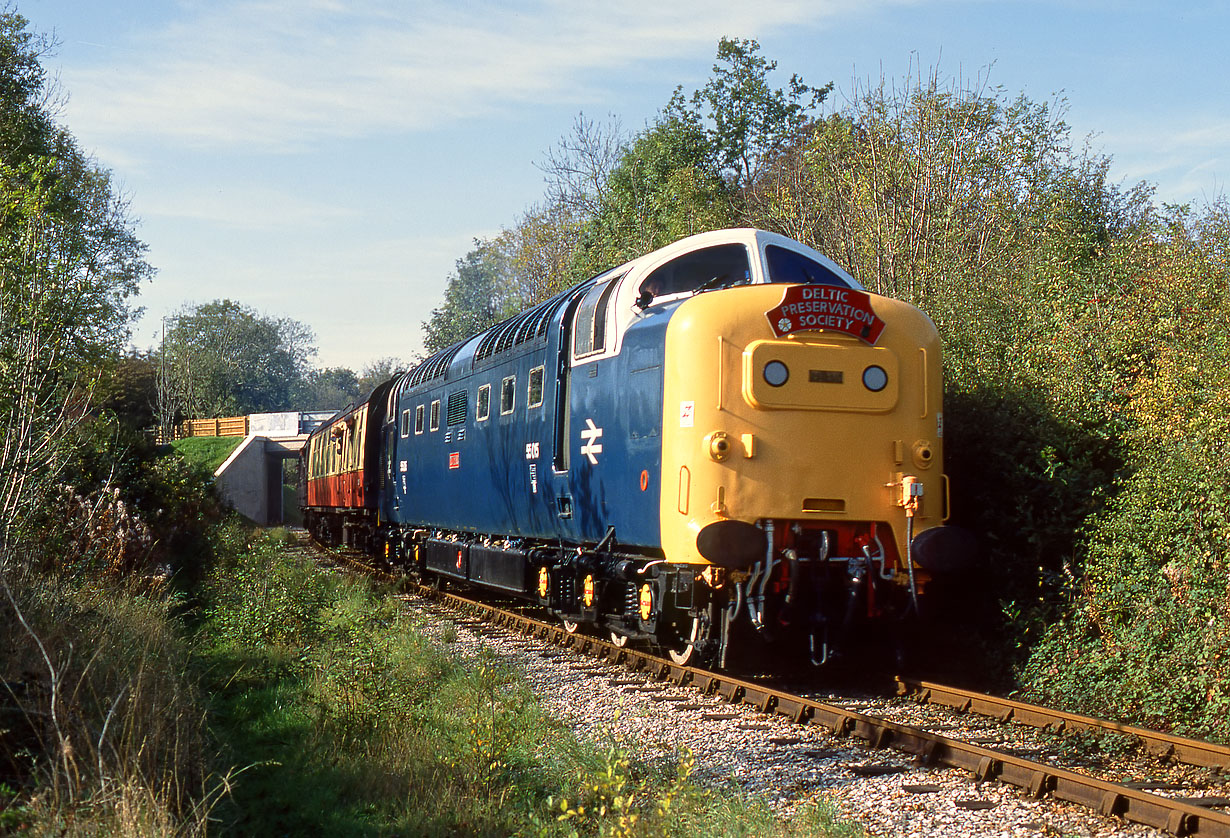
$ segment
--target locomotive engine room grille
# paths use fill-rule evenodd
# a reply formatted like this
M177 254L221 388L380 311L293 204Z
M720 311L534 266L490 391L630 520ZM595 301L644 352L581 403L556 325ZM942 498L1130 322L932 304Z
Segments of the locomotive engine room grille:
M452 426L465 422L467 416L468 406L468 392L463 390L449 394L447 406L447 425Z

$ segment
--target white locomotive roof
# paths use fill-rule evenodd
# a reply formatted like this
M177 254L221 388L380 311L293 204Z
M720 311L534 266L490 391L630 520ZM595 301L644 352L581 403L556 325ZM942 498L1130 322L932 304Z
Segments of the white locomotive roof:
M826 267L855 289L865 290L863 286L847 272L825 255L806 245L782 235L754 228L729 228L692 235L679 240L659 249L636 258L604 274L622 273L650 263L656 264L689 252L720 244L742 243L762 259L767 245L773 245L802 254Z
M750 274L745 281L756 284L769 282L766 266L768 260L767 247L774 246L799 254L819 264L852 289L865 290L859 282L833 261L814 249L785 236L754 228L729 228L696 234L679 240L608 270L517 315L437 352L404 374L390 393L390 408L399 394L423 381L444 377L454 364L467 371L480 353L483 341L495 336L495 332L535 310L553 313L566 298L582 293L583 289L616 277L618 288L612 299L610 311L612 332L606 350L588 357L585 362L598 360L619 352L624 330L643 313L637 302L640 282L658 267L689 253L720 245L741 244L748 249ZM654 297L652 307L692 295L695 291L688 289Z

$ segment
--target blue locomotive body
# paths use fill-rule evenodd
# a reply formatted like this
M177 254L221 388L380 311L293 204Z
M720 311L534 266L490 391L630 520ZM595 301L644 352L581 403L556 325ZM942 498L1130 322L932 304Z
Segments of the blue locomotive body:
M524 328L536 332L522 342L501 347L498 331L485 332L444 353L436 375L407 375L392 394L399 431L392 435L388 471L393 490L386 495L386 519L395 526L573 543L597 542L614 526L623 545L660 550L659 526L663 336L670 311L655 311L625 333L624 350L617 355L568 366L570 330L566 322L584 287L531 311ZM487 339L496 347L483 352Z
M916 604L929 557L953 543L942 536L947 482L939 469L943 430L938 337L926 316L904 303L868 294L838 266L805 246L761 230L729 230L695 236L606 272L430 357L373 393L382 426L366 434L378 515L325 506L305 507L305 522L318 537L364 547L418 574L437 575L526 597L557 613L571 629L583 623L611 632L613 639L648 638L681 659L723 659L732 623L743 612L765 640L788 627L809 637L814 659L825 660L834 635L830 612L878 614Z

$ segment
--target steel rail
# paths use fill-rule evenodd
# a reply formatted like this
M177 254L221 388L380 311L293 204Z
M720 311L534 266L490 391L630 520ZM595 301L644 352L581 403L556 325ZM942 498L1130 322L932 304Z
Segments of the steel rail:
M1002 722L1012 721L1057 732L1070 731L1109 731L1134 737L1141 741L1148 753L1162 759L1224 772L1230 767L1230 747L1204 741L1174 736L1134 726L1062 711L930 682L897 677L897 694L989 717Z
M1048 796L1085 806L1103 814L1161 829L1177 836L1209 836L1230 838L1230 813L1205 808L1185 800L1166 797L935 734L916 727L900 724L777 690L724 674L680 665L640 650L620 646L580 633L571 634L558 626L423 585L419 593L480 617L501 628L570 649L681 686L688 685L731 702L750 705L765 713L779 713L797 723L819 726L838 738L855 737L877 748L890 748L920 758L924 763L968 770L977 780L994 780L1018 787L1036 798Z

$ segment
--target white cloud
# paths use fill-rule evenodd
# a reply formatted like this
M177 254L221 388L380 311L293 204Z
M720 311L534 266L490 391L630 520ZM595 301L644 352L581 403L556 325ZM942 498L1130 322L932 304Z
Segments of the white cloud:
M1230 121L1221 116L1202 115L1193 118L1141 120L1126 127L1121 125L1097 136L1096 146L1113 155L1112 175L1131 185L1142 180L1156 185L1158 200L1170 202L1204 201L1214 199L1218 192L1224 191L1230 171Z
M146 218L160 217L212 223L226 227L267 230L280 228L294 230L321 228L357 218L359 214L356 210L271 187L237 185L232 180L220 184L216 189L188 194L151 192L152 197L142 197L139 203L140 214Z
M359 137L432 128L463 117L514 108L520 103L578 102L587 80L612 71L647 72L658 59L691 52L725 34L756 34L787 25L818 24L862 6L850 0L747 3L743 0L695 0L593 4L548 0L514 6L438 1L411 5L389 0L346 3L236 0L182 7L184 16L170 25L136 35L141 41L108 54L126 58L125 65L65 66L62 79L72 94L68 115L75 130L108 146L108 139L133 137L201 146L289 150L322 137Z

